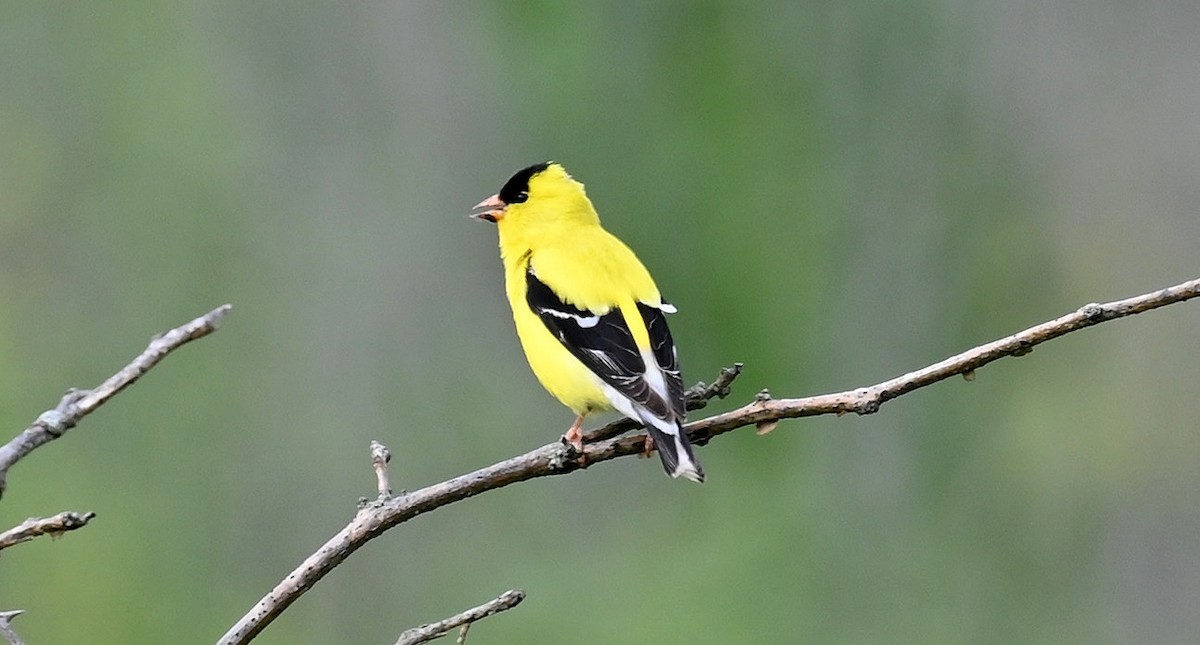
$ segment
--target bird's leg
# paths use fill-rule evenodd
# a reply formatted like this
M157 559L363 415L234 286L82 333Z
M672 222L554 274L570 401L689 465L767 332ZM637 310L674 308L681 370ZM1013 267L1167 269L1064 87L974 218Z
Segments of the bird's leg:
M643 451L641 457L645 458L649 458L652 454L654 450L655 445L654 440L648 433L645 438Z
M581 430L585 415L580 414L575 421L565 434L563 438L566 442L573 446L575 450L581 453L583 452L583 435Z

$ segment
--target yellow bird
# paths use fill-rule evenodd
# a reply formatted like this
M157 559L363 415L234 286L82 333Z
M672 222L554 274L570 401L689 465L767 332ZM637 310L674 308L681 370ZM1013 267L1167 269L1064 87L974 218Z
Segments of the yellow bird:
M574 180L559 163L543 162L517 171L498 192L475 206L475 218L496 223L509 303L527 360L539 381L555 397L579 416L564 437L581 451L583 418L593 411L614 410L645 425L668 475L702 482L705 476L682 427L685 418L684 391L676 349L664 316L676 310L663 299L648 271L625 244L603 228L582 184Z

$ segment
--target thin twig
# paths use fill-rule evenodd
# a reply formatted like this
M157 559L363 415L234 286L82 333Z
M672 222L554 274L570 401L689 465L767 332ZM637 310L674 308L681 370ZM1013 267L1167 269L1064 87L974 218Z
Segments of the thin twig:
M454 629L461 626L463 630L460 636L459 644L464 641L466 631L472 623L505 610L511 609L524 600L525 594L524 590L515 589L507 591L496 598L484 604L465 611L438 622L407 630L400 635L395 645L416 645L434 640L447 634Z
M611 433L611 427L587 435L582 456L558 441L482 469L411 492L397 495L372 506L360 508L354 519L281 581L221 638L219 645L246 644L312 586L356 550L390 528L419 515L485 492L534 478L567 474L611 459L643 452L644 435L597 439ZM771 423L790 418L828 414L869 414L877 411L883 403L924 386L961 374L971 374L982 366L1005 357L1025 355L1036 345L1083 328L1200 296L1200 278L1147 294L1104 304L1089 304L1070 314L951 357L929 366L870 387L812 397L773 400L765 391L742 408L689 423L685 428L694 443L703 445L716 436L747 425L769 430Z
M384 499L391 496L391 489L387 464L390 462L391 457L390 453L385 445L377 441L373 440L370 444L370 451L372 459L372 464L377 477L377 484L379 495L379 499Z
M0 550L31 540L39 536L48 534L56 538L66 532L86 526L89 521L95 517L95 512L86 512L82 513L66 511L50 517L40 518L30 518L19 525L0 534Z
M693 411L704 408L715 398L723 399L730 394L733 381L740 375L744 367L742 363L735 363L730 367L722 368L713 383L707 385L701 382L689 389L685 394L686 410Z
M78 424L80 420L137 380L174 350L191 341L207 336L217 329L222 319L232 308L227 303L181 326L155 336L144 351L131 362L93 390L69 390L55 408L42 413L29 427L0 448L0 497L4 493L8 469L35 449L59 437Z
M1200 279L1195 279L1151 293L1102 304L1088 304L1071 313L998 340L976 347L933 364L875 385L844 392L802 398L774 399L763 397L743 407L689 424L687 428L694 441L702 444L715 436L749 424L825 414L873 414L884 403L917 389L957 375L973 380L977 369L1002 358L1028 355L1037 345L1075 331L1104 322L1140 313L1200 296Z
M17 616L25 612L22 610L9 610L0 612L0 636L2 636L8 641L10 645L24 645L24 641L18 636L11 626L11 621Z

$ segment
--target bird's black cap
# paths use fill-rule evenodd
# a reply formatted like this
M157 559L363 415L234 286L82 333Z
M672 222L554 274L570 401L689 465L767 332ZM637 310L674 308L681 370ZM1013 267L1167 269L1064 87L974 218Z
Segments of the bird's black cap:
M525 168L514 174L504 185L498 193L500 200L507 204L522 203L528 199L528 193L529 183L532 177L547 169L552 162L546 161Z

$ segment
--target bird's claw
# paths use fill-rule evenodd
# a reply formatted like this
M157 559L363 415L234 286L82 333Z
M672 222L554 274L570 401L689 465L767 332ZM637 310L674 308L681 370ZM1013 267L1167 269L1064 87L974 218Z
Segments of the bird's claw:
M578 453L583 453L584 448L583 443L583 434L578 428L572 427L562 438L563 443L569 445Z
M654 440L649 434L647 434L644 441L643 451L640 455L641 458L649 458L652 454L654 450L655 445Z
M586 455L582 438L582 433L578 432L574 434L569 432L560 438L565 450L565 460L577 460L581 466L586 466L587 462Z

